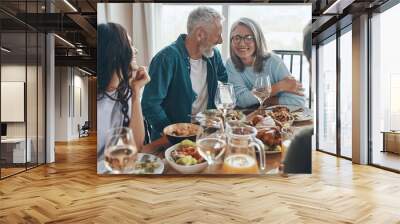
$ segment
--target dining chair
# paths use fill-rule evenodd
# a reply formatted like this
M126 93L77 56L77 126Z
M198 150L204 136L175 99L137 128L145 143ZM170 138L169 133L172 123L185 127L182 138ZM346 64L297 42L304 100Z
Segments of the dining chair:
M311 103L310 99L311 93L311 74L307 74L306 73L307 77L303 74L303 58L305 59L302 51L280 50L273 50L274 53L280 56L289 70L290 73L298 80L303 84L303 87L308 85L308 89L305 91L308 91L308 97L307 102L306 102L309 108L311 108Z

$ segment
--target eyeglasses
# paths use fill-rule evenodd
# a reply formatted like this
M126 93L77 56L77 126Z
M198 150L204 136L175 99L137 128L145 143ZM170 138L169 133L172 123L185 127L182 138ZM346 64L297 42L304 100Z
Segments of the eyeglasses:
M234 44L238 44L243 40L245 44L250 44L254 42L255 38L253 35L239 36L241 35L236 35L232 37L231 40Z

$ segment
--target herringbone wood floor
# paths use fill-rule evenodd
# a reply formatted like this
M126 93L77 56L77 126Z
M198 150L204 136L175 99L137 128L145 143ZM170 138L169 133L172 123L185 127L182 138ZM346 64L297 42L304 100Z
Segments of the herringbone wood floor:
M352 165L350 161L336 158L332 156L317 152L313 154L313 175L295 175L287 178L278 176L254 177L168 177L96 176L96 141L94 136L66 144L56 144L56 163L40 167L7 179L0 181L0 223L173 223L381 223L400 223L400 175L367 166Z

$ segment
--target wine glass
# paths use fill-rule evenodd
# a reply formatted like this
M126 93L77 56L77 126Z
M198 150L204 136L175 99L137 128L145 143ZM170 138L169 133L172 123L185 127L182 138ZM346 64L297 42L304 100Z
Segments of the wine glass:
M128 174L134 172L136 159L138 152L135 142L133 138L132 130L130 128L122 127L111 129L108 133L107 139L105 147L105 166L108 171L113 174Z
M207 117L199 120L200 126L204 129L197 134L196 141L197 149L199 153L209 164L208 169L208 173L212 172L214 165L219 158L224 154L226 146L226 139L222 120L218 117Z
M228 110L231 110L235 108L236 104L236 99L234 89L232 84L228 83L224 84L219 84L216 93L214 100L215 106L216 104L217 109L222 111L224 120L226 123L226 116L228 112Z
M259 100L260 104L259 109L261 109L265 100L269 98L272 90L271 89L271 84L270 79L268 75L258 74L255 80L252 91L253 95Z

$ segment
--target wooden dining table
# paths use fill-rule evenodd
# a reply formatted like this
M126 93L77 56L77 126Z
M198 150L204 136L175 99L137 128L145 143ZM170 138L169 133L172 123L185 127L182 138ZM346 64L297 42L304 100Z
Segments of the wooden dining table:
M270 174L278 174L281 170L283 159L284 161L286 151L290 144L290 140L304 128L308 128L313 126L313 120L307 120L309 121L294 122L291 127L292 133L289 138L283 139L282 150L281 152L266 153L266 166L264 172L258 172L253 174L259 174L263 173ZM143 153L147 153L155 155L162 159L164 164L164 168L163 175L175 175L180 173L172 168L165 159L165 155L164 154L165 150L172 146L169 142L166 136L162 136L162 137L158 139L151 142L151 143L144 146L141 151ZM219 161L213 168L211 172L207 169L198 174L228 175L232 175L224 172L222 168L222 161ZM247 115L251 114L255 110L246 110L245 114Z

